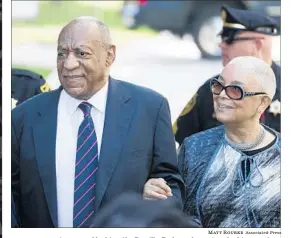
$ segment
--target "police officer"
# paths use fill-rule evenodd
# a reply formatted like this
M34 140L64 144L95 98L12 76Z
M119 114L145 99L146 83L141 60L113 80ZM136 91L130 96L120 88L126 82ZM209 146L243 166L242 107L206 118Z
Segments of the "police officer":
M273 61L271 56L272 48L272 36L278 35L278 24L272 18L253 11L236 9L223 6L221 10L221 15L223 22L223 28L220 34L222 41L220 45L222 53L222 62L224 67L230 60L236 57L243 56L254 56L262 59L271 65L276 77L277 87L276 93L271 105L261 117L263 123L280 132L280 83L280 67ZM216 119L214 113L212 92L210 92L209 79L199 88L197 92L187 104L173 126L176 141L181 144L185 138L195 133L220 125ZM218 77L219 75L213 77Z
M12 109L16 106L30 98L36 95L40 94L44 92L50 91L50 88L48 84L41 75L33 72L29 70L19 69L12 69L12 86L11 84L12 91L11 95L12 103ZM15 213L14 210L15 209L13 205L12 204L12 214L11 221L12 227L18 227L16 219L16 217L12 215ZM1 156L1 163L2 161L2 154ZM1 202L2 200L2 193L1 195ZM1 208L1 215L2 213L2 206ZM2 179L2 173L1 175L1 181ZM2 139L2 135L1 133L1 137ZM1 147L1 151L2 153L2 149ZM13 200L12 203L13 204Z
M34 96L44 92L50 91L50 88L48 84L41 75L38 74L28 70L20 69L12 69L12 95L11 93L12 101L12 108L13 108L28 99Z

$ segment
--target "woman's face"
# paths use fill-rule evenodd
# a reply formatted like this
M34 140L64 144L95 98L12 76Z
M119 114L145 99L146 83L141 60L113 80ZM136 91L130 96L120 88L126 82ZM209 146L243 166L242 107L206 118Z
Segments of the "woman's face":
M261 115L262 111L262 99L265 95L260 95L244 97L242 100L234 100L228 97L224 89L219 95L213 94L214 106L215 114L217 119L224 124L234 124L243 123L254 120L258 121ZM225 86L232 85L238 85L242 87L245 92L261 92L261 88L257 81L252 77L236 69L234 65L228 65L224 70L222 74L218 79L221 84Z

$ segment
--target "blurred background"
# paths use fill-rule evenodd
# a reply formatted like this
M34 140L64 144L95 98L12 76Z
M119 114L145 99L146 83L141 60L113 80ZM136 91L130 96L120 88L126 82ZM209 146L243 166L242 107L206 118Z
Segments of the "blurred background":
M219 73L222 68L218 46L219 40L217 36L221 29L222 25L220 14L220 8L222 4L237 8L258 10L273 17L280 22L280 1L247 1L243 0L191 1L156 1L140 0L138 1L12 1L12 67L31 70L42 75L53 89L57 88L59 84L56 69L56 54L58 34L63 26L75 17L86 15L92 15L103 21L109 26L114 43L117 47L117 57L112 69L112 77L154 89L165 96L170 103L172 122L174 122L186 104L201 84L211 77ZM280 61L280 37L275 37L273 48L273 60Z

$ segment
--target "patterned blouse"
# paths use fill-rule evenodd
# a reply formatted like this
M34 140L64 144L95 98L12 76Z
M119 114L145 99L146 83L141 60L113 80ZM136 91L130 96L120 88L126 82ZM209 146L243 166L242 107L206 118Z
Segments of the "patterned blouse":
M186 198L184 207L184 211L191 216L193 221L203 227L216 228L216 227L243 228L251 227L276 228L280 228L280 161L280 134L273 130L265 126L264 127L276 136L276 140L267 148L255 154L250 156L237 149L232 147L224 138L225 129L223 125L203 132L195 134L185 139L180 149L178 158L179 162L179 167L186 185Z

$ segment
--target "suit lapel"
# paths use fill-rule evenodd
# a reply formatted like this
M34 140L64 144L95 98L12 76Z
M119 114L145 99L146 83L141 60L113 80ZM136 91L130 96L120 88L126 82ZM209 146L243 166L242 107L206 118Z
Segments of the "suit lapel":
M130 97L129 92L116 80L109 78L109 85L106 109L105 122L104 124L103 135L100 154L99 159L99 168L97 173L97 177L96 206L96 212L99 208L102 200L118 160L127 133L129 129L130 124L134 109L133 102Z
M109 83L106 111L102 142L99 159L99 168L97 174L96 208L98 210L118 160L126 136L130 125L134 110L134 106L129 93L120 83L115 80L110 78ZM58 90L51 92L51 96L46 98L38 108L37 116L38 118L35 123L33 129L34 139L36 154L36 158L48 207L54 227L58 227L57 200L56 172L55 157L56 142L57 120L57 114L59 98L61 90L61 86Z
M41 103L38 109L38 113L36 122L33 127L34 139L36 154L36 158L43 187L51 218L55 227L58 227L57 210L57 201L56 178L55 155L56 140L57 122L57 111L59 99L61 88L52 92L50 96L48 95Z

